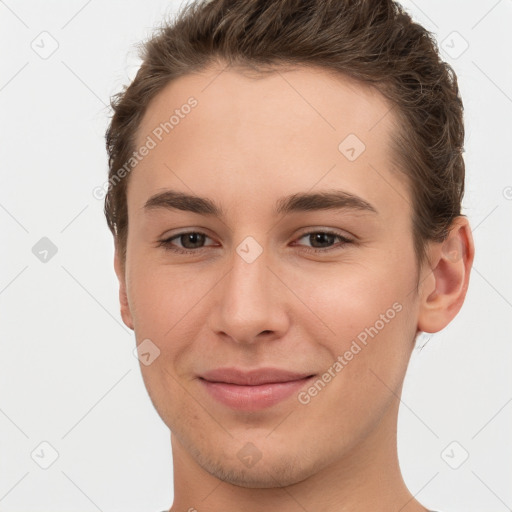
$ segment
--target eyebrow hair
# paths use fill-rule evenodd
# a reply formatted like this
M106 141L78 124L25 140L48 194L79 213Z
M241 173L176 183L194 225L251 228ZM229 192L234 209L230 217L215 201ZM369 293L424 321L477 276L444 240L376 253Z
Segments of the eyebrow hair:
M298 193L282 198L277 201L274 213L278 214L285 213L324 210L342 209L345 210L355 210L378 213L376 208L364 199L354 194L340 190L331 190L312 193Z
M273 211L274 215L323 210L353 210L378 214L377 209L363 198L348 192L340 190L329 190L312 193L297 193L281 198L277 201ZM224 218L224 213L221 207L210 199L172 190L166 190L149 197L144 206L144 210L165 209L176 209L214 217Z

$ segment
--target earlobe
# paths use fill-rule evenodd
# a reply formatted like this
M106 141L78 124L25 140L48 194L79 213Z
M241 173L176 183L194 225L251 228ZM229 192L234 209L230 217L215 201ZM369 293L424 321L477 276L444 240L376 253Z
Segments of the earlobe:
M428 270L429 274L423 278L420 296L420 308L418 320L418 329L423 332L434 333L440 331L449 324L459 311L464 301L469 283L470 273L474 257L474 244L469 223L466 217L460 216L453 221L449 235L443 243L436 243L431 248L431 266Z
M114 267L119 283L119 292L120 310L123 321L130 329L134 329L132 317L127 296L125 267L122 262L119 248L116 243L114 258Z

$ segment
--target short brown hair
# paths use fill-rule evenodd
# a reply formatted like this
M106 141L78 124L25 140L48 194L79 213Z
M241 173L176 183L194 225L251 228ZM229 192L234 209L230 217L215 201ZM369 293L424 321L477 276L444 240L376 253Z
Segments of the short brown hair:
M109 160L109 186L105 199L105 213L108 225L125 261L128 226L126 192L128 176L120 180L116 174L133 155L137 129L149 103L170 81L189 73L203 70L216 61L243 68L265 71L280 66L295 65L318 66L373 86L390 101L400 126L392 136L393 150L398 169L404 173L412 200L414 245L417 262L421 265L426 259L426 242L430 240L440 242L445 239L454 218L460 215L464 188L465 167L462 154L464 138L463 105L459 93L456 75L451 66L441 60L435 38L423 27L413 21L400 5L391 0L199 0L186 5L173 20L163 25L142 47L142 64L131 84L111 99L113 115L106 133L106 143Z

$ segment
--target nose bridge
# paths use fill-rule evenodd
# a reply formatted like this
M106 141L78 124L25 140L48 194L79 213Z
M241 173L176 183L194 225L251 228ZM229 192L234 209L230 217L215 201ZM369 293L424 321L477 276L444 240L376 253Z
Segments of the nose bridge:
M212 328L218 332L223 332L239 342L252 342L262 331L281 331L283 327L284 313L276 302L274 277L267 267L269 263L269 254L253 239L247 236L233 251L231 263L231 269L222 281L219 291L220 295L217 309L214 318Z
M236 313L235 317L245 317L251 310L253 315L257 314L262 315L269 304L271 290L268 281L271 274L267 268L268 260L266 252L259 255L254 259L251 253L254 249L250 247L248 251L244 253L244 249L247 250L247 246L241 244L233 255L232 260L232 268L229 275L224 297L224 304L227 310L231 310L232 313Z

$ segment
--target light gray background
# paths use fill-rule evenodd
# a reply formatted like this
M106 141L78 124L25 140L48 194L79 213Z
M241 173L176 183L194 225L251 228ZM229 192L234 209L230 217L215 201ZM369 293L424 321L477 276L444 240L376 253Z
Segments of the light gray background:
M120 321L118 287L113 268L113 242L103 217L103 202L93 197L92 190L105 182L107 171L104 133L108 120L108 99L133 77L139 63L135 44L149 35L152 27L179 7L178 1L27 1L0 0L1 69L0 74L0 214L2 251L0 273L0 511L160 511L172 504L172 467L169 432L153 408L142 381L132 332ZM450 1L417 0L403 2L409 12L435 34L457 73L465 105L467 186L463 212L470 218L477 250L469 291L462 311L444 331L419 341L425 347L414 351L404 390L399 421L399 455L407 486L425 506L444 512L503 512L512 508L512 388L511 384L512 248L510 222L512 218L511 130L512 100L512 0ZM48 237L59 251L45 263L39 260L31 250L42 237ZM49 442L59 457L47 470L40 467L51 462L52 450L41 442ZM457 469L450 468L461 461L466 450L470 457ZM53 55L45 55L58 43Z

